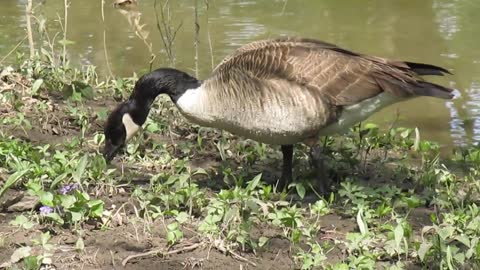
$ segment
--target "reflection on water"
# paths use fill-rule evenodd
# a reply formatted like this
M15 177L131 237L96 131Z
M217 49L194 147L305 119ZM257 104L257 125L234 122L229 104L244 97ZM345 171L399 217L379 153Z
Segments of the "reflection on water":
M229 38L225 42L227 46L234 48L238 48L240 46L253 39L257 36L265 35L266 30L264 26L260 24L256 24L253 19L247 18L239 22L237 22L226 25L227 30L225 31L225 35Z
M439 31L445 39L453 39L454 34L460 30L458 26L458 18L456 14L457 13L456 4L454 3L437 1L439 2L434 2L433 9L437 9L437 13L438 29Z
M451 136L453 140L453 142L457 145L465 146L468 144L467 135L466 130L465 132L464 122L460 117L459 113L457 109L452 101L447 101L446 104L447 107L450 111L451 121L450 119Z
M445 101L428 98L420 98L390 107L373 116L371 120L386 126L396 119L396 112L400 113L398 126L419 127L423 138L435 140L445 144L469 145L480 141L480 35L480 1L462 0L424 0L420 1L402 0L326 1L310 0L278 0L272 1L250 0L210 0L208 8L203 1L198 1L198 22L200 26L198 53L198 73L202 79L208 76L212 68L212 59L215 64L241 45L255 40L286 35L294 35L322 39L359 52L398 59L436 64L450 69L455 75L442 78L428 78L435 82L454 87L461 92L461 97L452 101ZM102 19L102 1L71 1L68 20L69 24L68 39L76 42L69 46L69 58L74 65L94 64L101 74L123 76L149 71L152 55L156 56L152 67L166 66L170 64L157 24L154 7L154 0L142 0L138 6L124 10L116 9L108 2L104 7L104 19ZM172 46L176 67L194 73L195 66L194 6L193 1L169 1L170 27L182 25ZM3 0L0 12L0 59L25 37L24 0ZM47 28L53 33L61 29L55 19L63 14L63 1L48 0L36 9L35 16L47 18ZM11 57L7 60L13 62L15 58ZM167 2L158 0L159 5Z
M477 142L480 141L480 118L478 117L480 114L480 86L479 82L472 82L470 89L466 89L466 93L470 99L465 103L465 109L467 112L469 122L474 122L470 125L473 133L472 136L473 141Z
M450 111L451 121L450 119L451 135L454 143L457 145L467 146L471 144L480 142L480 84L477 80L471 83L469 88L465 89L465 100L461 105L461 110L465 112L464 116L461 115L454 103L450 101L446 103L447 107Z

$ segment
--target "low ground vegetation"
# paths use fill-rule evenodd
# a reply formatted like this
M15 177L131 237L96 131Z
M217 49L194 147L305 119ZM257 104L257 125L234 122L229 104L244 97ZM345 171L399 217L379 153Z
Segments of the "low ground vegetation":
M327 166L327 177L332 180L332 193L321 196L311 189L312 176L306 146L296 148L296 180L287 192L278 192L273 184L279 176L281 154L278 148L243 139L220 131L192 125L185 121L167 98L159 99L140 135L128 144L123 155L108 166L99 152L103 142L102 126L110 109L119 101L127 98L137 77L100 80L92 66L80 70L57 64L45 50L36 59L24 61L20 54L17 67L0 67L0 269L38 269L43 265L62 269L73 268L94 269L124 266L128 269L166 268L171 269L313 269L469 269L480 267L480 148L455 149L441 156L438 144L420 140L420 130L393 127L383 130L373 124L358 125L345 135L319 139Z

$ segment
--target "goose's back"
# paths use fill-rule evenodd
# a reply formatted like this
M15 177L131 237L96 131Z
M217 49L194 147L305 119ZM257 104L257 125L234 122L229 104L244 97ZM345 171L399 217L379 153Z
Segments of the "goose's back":
M222 61L214 70L211 77L204 82L201 88L192 93L193 107L184 106L183 112L192 120L197 123L227 130L234 133L263 142L279 144L291 144L321 134L322 130L336 123L341 116L342 111L357 106L364 101L369 101L385 93L393 98L386 99L390 103L414 95L410 87L416 84L420 79L405 63L357 54L328 43L309 39L284 38L283 39L259 41L248 44L240 48L233 54ZM377 105L371 113L378 110Z

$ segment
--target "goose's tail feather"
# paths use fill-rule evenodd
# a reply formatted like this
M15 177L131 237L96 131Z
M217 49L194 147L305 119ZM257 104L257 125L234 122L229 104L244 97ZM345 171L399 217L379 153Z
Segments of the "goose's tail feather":
M454 96L453 89L449 88L436 84L424 81L419 81L419 86L414 89L414 93L421 96L428 96L440 98L445 99L452 99Z
M441 67L433 65L420 63L408 62L404 62L411 70L417 74L422 76L425 75L433 75L442 76L445 74L452 74L452 73L445 69Z

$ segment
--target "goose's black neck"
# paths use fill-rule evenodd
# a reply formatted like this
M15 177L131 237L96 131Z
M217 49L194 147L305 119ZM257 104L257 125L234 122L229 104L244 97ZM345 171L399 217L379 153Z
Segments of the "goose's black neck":
M189 89L193 89L198 88L202 82L184 72L175 69L167 68L162 68L154 71L143 76L137 81L133 92L128 101L126 101L131 109L129 113L134 121L141 126L146 121L151 105L159 94L167 94L175 104L182 94Z

